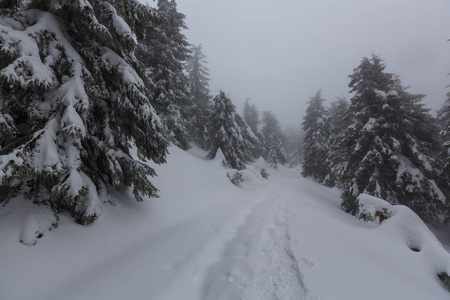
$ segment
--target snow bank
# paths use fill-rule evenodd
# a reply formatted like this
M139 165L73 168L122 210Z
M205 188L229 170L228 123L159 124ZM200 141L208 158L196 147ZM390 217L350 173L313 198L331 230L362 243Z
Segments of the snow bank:
M389 235L394 235L397 239L402 241L411 251L418 252L421 257L426 261L431 275L438 276L447 286L450 290L450 255L422 220L409 208L403 205L392 205L381 199L365 194L358 195L359 209L357 214L357 218L376 223L384 227L381 229Z

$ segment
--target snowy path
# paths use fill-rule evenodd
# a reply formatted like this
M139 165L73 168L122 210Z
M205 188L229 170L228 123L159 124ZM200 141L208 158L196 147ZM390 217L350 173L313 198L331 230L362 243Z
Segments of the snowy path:
M253 209L252 213L248 215L244 224L239 229L236 236L229 242L220 262L211 268L207 276L208 280L205 284L204 300L224 299L309 299L313 298L304 286L303 277L298 267L298 263L290 247L290 241L287 218L288 212L288 198L293 195L290 193L292 182L285 182L276 185L266 198Z

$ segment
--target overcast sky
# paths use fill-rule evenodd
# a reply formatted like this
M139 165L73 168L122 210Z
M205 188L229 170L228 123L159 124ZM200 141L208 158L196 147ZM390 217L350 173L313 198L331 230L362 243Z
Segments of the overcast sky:
M185 33L190 43L197 44L201 43L209 64L211 81L210 87L214 96L222 88L241 111L245 98L250 98L260 111L272 110L284 125L300 126L308 101L318 89L322 89L322 94L329 104L337 96L348 96L348 77L364 56L375 53L385 60L388 72L399 74L404 85L411 86L410 92L426 94L425 103L434 110L438 109L445 100L445 95L449 90L445 86L450 83L450 43L450 0L308 0L177 0L179 11L186 15L186 23L189 28Z

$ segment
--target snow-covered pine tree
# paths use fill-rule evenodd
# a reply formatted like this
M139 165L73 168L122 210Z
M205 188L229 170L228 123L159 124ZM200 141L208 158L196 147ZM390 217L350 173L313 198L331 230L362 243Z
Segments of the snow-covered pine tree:
M204 66L207 64L206 57L203 53L201 45L196 46L191 46L191 54L187 60L186 67L188 82L190 102L191 103L189 128L191 140L195 142L200 147L205 150L208 150L207 135L208 130L207 125L210 113L211 101L209 86L209 76L208 69Z
M303 131L299 129L297 130L292 127L288 127L285 131L284 135L285 137L285 146L287 157L287 162L290 167L294 167L302 164L303 160L302 155L303 157L302 151L303 135L304 135Z
M329 124L327 120L327 112L323 104L326 101L321 97L321 92L319 89L314 97L309 100L309 104L302 124L305 135L303 141L303 150L304 158L302 175L306 177L311 177L321 183L324 181L328 174L328 170L326 160L328 155L329 147L328 143L330 132Z
M344 130L351 125L352 121L346 118L346 112L348 108L349 104L347 100L343 97L338 97L333 103L332 101L328 110L328 122L330 126L330 139L334 140L336 136Z
M259 125L261 122L259 116L258 110L254 104L250 104L250 100L248 97L245 101L243 109L243 117L245 121L252 131L255 136L256 136L258 140L258 144L254 146L253 152L253 156L256 160L257 159L263 155L263 145L260 143L264 140L263 139L259 131Z
M339 164L334 159L333 171L338 174L343 185L342 206L348 212L355 213L358 207L356 198L359 194L365 193L385 199L394 204L403 204L409 206L426 222L433 223L442 221L445 197L436 184L439 163L436 159L436 138L437 128L433 119L420 103L424 95L414 95L407 93L401 85L399 78L385 71L385 65L378 56L374 55L370 58L364 58L351 76L349 86L354 93L346 116L354 122L338 137L339 147L333 155L340 158Z
M441 169L441 173L438 181L438 185L441 189L448 199L450 199L450 189L449 185L450 181L450 138L449 140L450 132L450 91L447 95L447 99L441 108L438 112L438 121L440 128L440 133L441 137L440 141L441 145L440 157L443 162ZM450 202L448 205L447 222L450 218Z
M237 170L245 169L245 164L252 163L253 150L257 142L257 138L240 115L236 111L235 107L222 90L219 94L214 98L209 126L208 139L208 143L210 146L210 151L207 158L214 159L219 148L221 150L229 166Z
M267 163L269 163L273 168L277 169L278 164L287 164L286 153L284 146L284 142L285 138L283 134L278 120L274 114L269 111L263 112L262 123L261 135L263 140L263 156Z
M157 196L157 190L148 178L156 172L141 160L150 159L157 163L164 163L167 145L161 134L160 122L149 100L151 93L146 82L142 78L134 52L138 39L142 37L140 29L152 14L150 9L132 0L116 1L80 0L62 1L50 0L24 1L2 1L0 13L0 54L0 184L5 191L1 198L6 201L15 195L21 194L35 203L51 207L55 213L69 209L76 221L82 224L92 223L98 217L100 204L99 195L120 186L131 187L137 200L141 202L144 196ZM133 143L139 159L131 154Z
M136 56L145 65L146 73L150 80L154 85L154 94L152 103L156 111L164 124L166 134L166 138L182 149L186 150L190 147L186 120L188 116L191 104L189 101L188 88L188 81L184 71L184 65L189 53L189 44L181 30L187 28L184 22L185 16L177 10L177 5L175 0L158 0L156 13L153 18L149 19L147 25L144 29L145 37L140 43Z
M323 182L326 186L335 186L335 185L340 187L340 183L334 175L329 169L329 166L332 165L332 160L335 159L340 160L340 157L333 157L334 149L339 147L339 136L347 127L351 125L352 120L346 118L346 112L348 108L348 101L344 97L340 97L330 104L330 108L328 110L328 121L330 129L330 134L328 142L329 148L327 159L328 173Z
M254 104L250 104L250 100L248 97L245 101L243 111L243 117L244 119L255 135L259 135L259 125L261 122L259 118L259 114L257 109L255 105Z

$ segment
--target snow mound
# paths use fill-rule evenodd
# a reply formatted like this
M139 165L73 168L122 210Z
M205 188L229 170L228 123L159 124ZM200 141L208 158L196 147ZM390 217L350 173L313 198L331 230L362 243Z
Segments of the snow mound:
M450 291L450 255L444 248L441 243L434 235L421 219L409 208L403 205L392 205L381 199L364 194L358 195L359 209L357 214L357 218L372 222L379 224L384 223L378 229L384 230L386 235L391 235L397 240L403 240L406 246L413 251L418 253L427 263L430 274L437 275Z
M38 239L42 238L46 231L56 227L57 219L55 215L49 207L41 205L35 205L29 201L23 200L24 204L27 208L24 212L21 218L24 222L21 222L20 238L20 242L24 244L29 246L37 244Z

